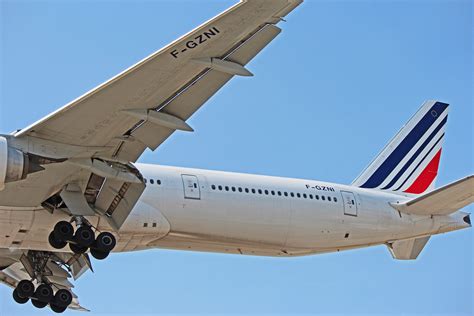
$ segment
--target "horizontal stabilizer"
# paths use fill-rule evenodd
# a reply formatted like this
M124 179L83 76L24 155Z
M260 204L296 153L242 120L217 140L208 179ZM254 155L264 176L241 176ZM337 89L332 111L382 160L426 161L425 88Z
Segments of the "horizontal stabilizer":
M409 201L401 204L395 203L391 203L392 206L401 212L409 214L422 215L448 215L474 202L474 175L472 175L442 187Z
M423 249L429 240L430 236L426 236L428 237L412 238L413 239L400 240L387 244L387 246L392 255L394 259L403 260L412 260L416 259Z

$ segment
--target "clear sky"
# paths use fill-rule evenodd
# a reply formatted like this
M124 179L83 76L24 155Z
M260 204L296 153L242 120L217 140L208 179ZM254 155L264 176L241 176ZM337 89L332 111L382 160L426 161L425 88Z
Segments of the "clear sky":
M148 152L141 158L141 162L324 180L349 184L426 99L437 99L452 104L438 182L444 184L473 173L473 15L472 1L307 1L282 22L283 33L249 65L254 78L235 78L205 105L190 121L196 133L176 133L154 153ZM288 259L255 257L160 250L114 255L102 262L94 261L95 273L88 273L75 283L82 304L94 311L88 315L123 314L315 314L414 314L473 315L473 233L472 229L433 237L416 262L394 261L385 246L338 253ZM234 1L6 1L1 2L1 68L0 131L6 133L26 126L80 95L230 6ZM11 289L0 285L0 315L52 314L49 310L35 310L31 304L17 305L11 300Z

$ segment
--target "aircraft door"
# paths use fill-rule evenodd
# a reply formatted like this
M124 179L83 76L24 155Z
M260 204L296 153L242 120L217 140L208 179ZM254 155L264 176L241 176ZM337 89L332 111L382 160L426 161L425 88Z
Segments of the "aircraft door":
M184 175L183 173L182 177L184 192L184 198L189 199L195 199L200 200L201 197L199 183L197 176L193 175Z
M342 199L343 197L344 210L344 214L347 215L353 216L357 216L357 206L356 199L354 193L346 191L341 191Z

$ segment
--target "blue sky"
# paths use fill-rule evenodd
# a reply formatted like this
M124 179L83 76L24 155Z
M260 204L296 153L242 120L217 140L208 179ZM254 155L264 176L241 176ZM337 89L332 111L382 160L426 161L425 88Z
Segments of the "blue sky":
M204 106L190 121L196 133L177 133L155 152L146 152L141 162L315 179L349 184L426 99L437 99L452 104L438 182L443 185L473 172L473 26L471 1L307 1L280 24L284 32L249 65L254 78L235 78ZM94 261L95 273L88 273L75 283L81 303L94 311L90 315L123 314L330 314L473 315L473 229L433 237L418 259L412 262L394 261L384 246L339 253L288 259L268 258L158 250L114 255L102 262ZM234 3L230 1L3 1L1 5L0 131L5 133L27 126L190 30ZM30 305L16 305L11 299L11 290L0 285L0 315L51 314L48 310L37 311Z

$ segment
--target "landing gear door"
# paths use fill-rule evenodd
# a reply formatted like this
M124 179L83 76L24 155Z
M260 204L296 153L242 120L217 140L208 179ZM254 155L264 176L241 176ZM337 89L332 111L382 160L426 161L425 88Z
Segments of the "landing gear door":
M358 215L357 209L357 205L354 193L346 191L341 191L341 193L344 205L344 213L345 215L356 216Z
M200 200L201 197L200 190L199 182L197 176L193 175L182 175L183 186L184 190L184 198L189 199L195 199Z

